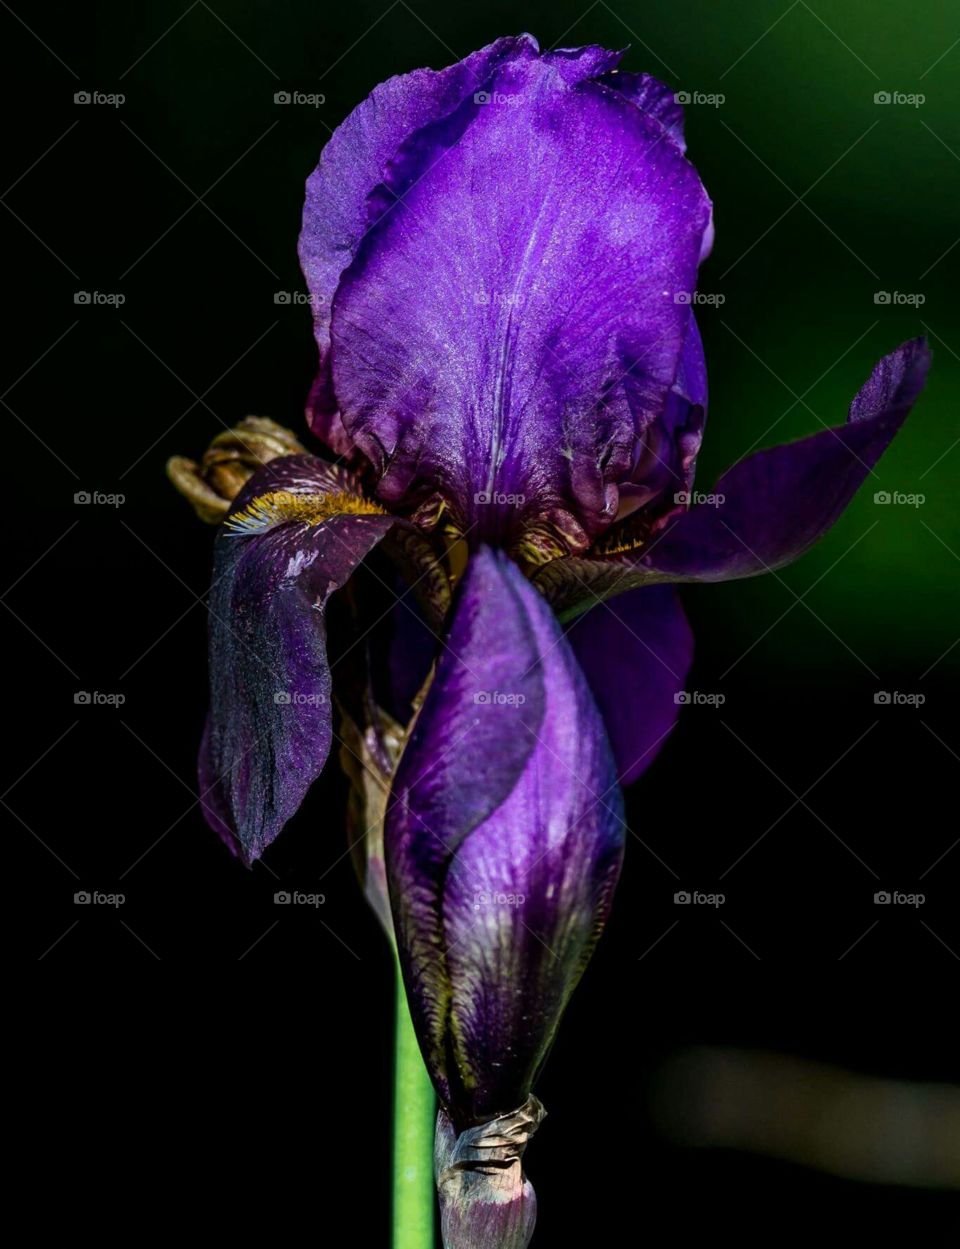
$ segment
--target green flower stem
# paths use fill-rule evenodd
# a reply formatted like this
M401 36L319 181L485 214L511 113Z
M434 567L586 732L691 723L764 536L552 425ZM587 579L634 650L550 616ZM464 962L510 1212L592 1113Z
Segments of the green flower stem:
M434 1249L434 1206L433 1149L436 1114L435 1096L418 1045L408 1008L400 970L397 963L396 979L393 1162L392 1249Z

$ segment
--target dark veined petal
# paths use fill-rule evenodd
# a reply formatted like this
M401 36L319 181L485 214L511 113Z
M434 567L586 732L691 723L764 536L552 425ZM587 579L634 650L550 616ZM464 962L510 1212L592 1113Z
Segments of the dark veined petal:
M578 618L567 635L606 724L621 784L631 784L650 766L673 727L681 709L676 697L683 691L693 656L693 635L676 591L670 586L649 586L630 591L611 602L602 602Z
M431 1074L458 1130L514 1110L526 1100L564 1008L600 932L620 868L625 830L615 768L603 724L586 682L551 610L505 555L482 547L468 565L447 646L395 778L386 825L386 858L402 964L414 1020Z
M366 198L383 179L389 162L405 139L420 128L446 116L474 94L483 90L496 65L517 57L537 55L537 44L530 36L500 39L441 72L423 69L392 78L378 86L340 125L324 148L318 166L308 180L299 248L300 260L312 299L315 333L320 353L320 371L310 399L309 412L314 432L338 454L348 454L352 446L340 422L329 382L330 321L331 303L342 271L349 264L368 225Z
M344 584L356 567L395 522L355 494L348 474L309 455L299 455L274 460L251 477L217 536L209 608L210 711L201 750L200 779L203 808L208 822L248 865L260 856L296 810L326 761L331 739L331 678L327 661L324 610L329 595Z
M724 474L713 489L714 502L698 504L672 521L659 533L631 550L630 529L633 518L601 539L587 558L547 563L537 574L537 584L562 617L573 616L598 598L658 582L716 581L746 577L777 569L797 558L835 523L896 434L923 388L931 356L924 338L907 341L879 362L853 401L845 425L824 429L803 439L749 455Z
M588 81L573 86L549 59L516 59L500 65L480 103L471 97L451 116L416 133L399 151L370 207L381 214L339 282L331 319L333 380L345 429L380 474L378 493L389 505L426 506L439 495L471 542L509 543L525 526L546 519L575 547L613 521L618 509L618 483L631 476L635 438L662 412L673 384L690 317L682 296L692 291L710 205L695 172L659 123L617 92Z

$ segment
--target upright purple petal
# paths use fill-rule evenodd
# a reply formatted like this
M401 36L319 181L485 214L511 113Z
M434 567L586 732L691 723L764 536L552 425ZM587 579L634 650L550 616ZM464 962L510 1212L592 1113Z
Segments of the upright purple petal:
M329 367L331 303L342 271L350 263L367 228L367 197L384 178L389 162L405 139L421 128L450 114L466 99L483 90L496 66L512 59L536 55L537 45L530 35L500 39L442 71L422 69L384 81L338 127L324 149L318 166L308 180L299 249L301 264L312 299L315 333L320 353L320 372L308 405L314 431L338 454L346 454L352 447L337 414L337 403L330 390Z
M504 555L482 548L470 561L446 649L395 778L386 825L387 865L403 969L414 1020L432 1076L458 1130L521 1107L547 1051L562 1012L588 958L609 907L623 851L622 799L604 726L581 671L548 606Z
M201 750L200 775L202 802L208 822L248 865L258 858L292 816L325 762L331 741L331 678L327 661L324 610L329 595L344 584L355 568L392 526L393 517L347 513L352 482L347 475L310 455L279 458L255 473L235 501L232 516L246 515L256 499L281 500L300 495L311 501L329 500L334 513L321 522L271 521L265 513L244 532L231 531L228 520L217 535L209 611L210 712Z
M677 720L680 709L676 697L684 688L693 655L693 635L676 592L669 586L651 586L630 591L609 602L598 604L575 621L567 635L606 724L621 784L631 784L650 766Z
M378 493L388 505L435 507L438 497L470 540L510 545L530 526L545 520L574 548L613 521L618 509L618 484L632 475L635 440L663 411L675 379L690 319L683 295L692 291L710 205L698 178L659 123L617 92L588 81L573 86L550 60L513 58L493 73L483 101L468 100L445 120L416 132L397 154L370 206L381 214L341 278L331 318L333 380L345 430L380 475Z

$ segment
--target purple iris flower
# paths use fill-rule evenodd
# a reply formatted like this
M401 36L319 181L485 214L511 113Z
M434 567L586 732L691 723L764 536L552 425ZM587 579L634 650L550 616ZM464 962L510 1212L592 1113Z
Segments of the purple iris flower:
M326 455L278 455L247 479L217 537L210 626L211 707L199 767L207 820L247 865L260 856L297 809L338 738L384 792L365 839L369 891L394 932L422 1052L441 1101L436 1164L447 1246L526 1245L535 1205L519 1159L543 1112L532 1091L562 1012L603 925L619 871L625 830L619 785L637 779L674 723L693 644L674 584L748 577L790 563L834 524L907 415L923 384L930 356L923 340L910 340L878 363L841 424L745 458L716 483L722 506L688 506L707 407L706 369L691 296L712 241L712 205L684 149L682 112L670 90L649 76L618 71L619 53L592 47L541 53L531 36L501 39L444 71L419 70L384 82L337 129L309 180L299 254L312 298L320 363L307 418ZM330 602L377 547L415 592L393 608L389 669L419 691L403 724L389 718L370 678L360 698L338 690L326 651Z

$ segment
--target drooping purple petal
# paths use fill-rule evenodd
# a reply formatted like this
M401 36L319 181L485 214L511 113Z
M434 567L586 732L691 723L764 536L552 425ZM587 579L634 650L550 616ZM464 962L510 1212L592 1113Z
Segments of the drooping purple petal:
M415 133L400 150L370 205L378 219L340 280L331 318L333 381L345 430L380 475L378 494L388 505L425 506L439 496L471 541L510 542L525 525L546 517L574 547L612 521L618 509L617 484L630 476L636 436L662 413L675 378L690 318L682 297L696 288L695 273L710 206L699 180L661 125L617 92L587 81L572 87L550 60L514 58L492 74L484 103L471 98L445 120Z
M587 960L606 914L619 870L623 846L622 801L605 729L585 680L548 606L504 554L483 548L470 560L446 650L396 775L386 826L387 864L403 968L414 1019L434 1082L459 1128L515 1109L525 1101L561 1014Z
M610 602L602 602L577 619L567 635L606 724L621 784L631 784L650 766L675 723L680 710L675 696L683 690L693 655L693 635L676 592L669 586L650 586L629 591Z
M383 179L389 162L405 139L421 128L450 114L465 100L482 91L497 66L512 59L537 55L537 42L525 34L517 38L502 38L442 71L421 69L382 82L341 124L325 146L319 164L307 182L299 256L312 300L315 333L320 353L320 369L308 407L313 430L339 455L348 454L352 445L340 422L329 378L330 325L331 305L341 272L350 263L368 226L366 198Z
M752 576L781 567L800 556L835 523L896 434L923 388L930 361L930 350L923 338L906 342L879 362L853 401L846 425L824 429L799 441L758 452L742 460L720 478L707 500L671 520L654 535L641 531L637 542L631 542L633 516L605 535L585 558L551 561L536 573L536 583L563 618L572 617L599 598L660 582L717 581Z
M846 425L825 429L796 442L757 452L740 462L721 477L711 493L717 502L692 508L664 531L639 558L642 566L670 579L715 581L748 576L779 568L797 558L835 523L875 465L909 413L924 384L931 354L923 339L909 341L879 362L851 405Z
M248 865L258 858L296 810L325 762L331 740L331 678L327 661L324 610L329 595L344 584L352 572L395 522L388 516L339 514L319 522L271 520L265 515L246 532L231 531L228 521L217 536L209 608L210 712L201 750L200 775L202 802L207 821ZM336 500L354 487L349 475L311 456L299 455L275 460L254 474L234 503L233 516L245 514L254 500L300 496L313 501Z

